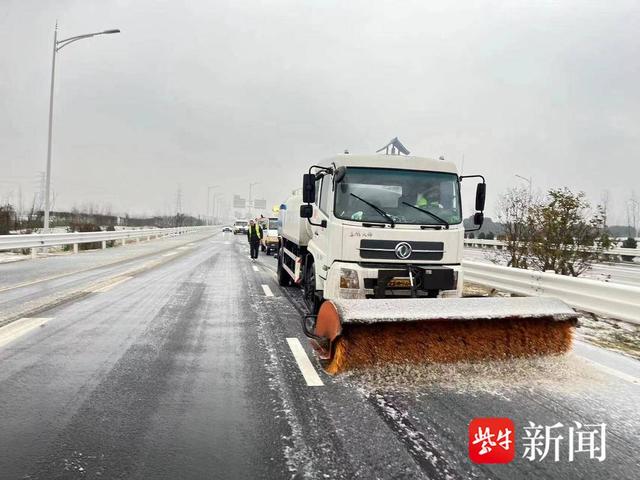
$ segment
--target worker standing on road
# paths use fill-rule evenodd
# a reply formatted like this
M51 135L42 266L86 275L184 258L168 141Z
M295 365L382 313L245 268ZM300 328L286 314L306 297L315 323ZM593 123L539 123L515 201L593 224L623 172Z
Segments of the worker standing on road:
M261 240L263 237L263 232L261 226L254 221L255 220L250 220L250 223L247 235L250 246L251 259L257 259L259 254L260 244Z

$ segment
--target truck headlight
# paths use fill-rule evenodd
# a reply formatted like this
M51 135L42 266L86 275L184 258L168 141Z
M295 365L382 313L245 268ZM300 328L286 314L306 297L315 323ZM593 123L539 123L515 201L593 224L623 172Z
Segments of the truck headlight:
M340 268L340 288L359 289L359 279L358 274L355 270L344 268Z

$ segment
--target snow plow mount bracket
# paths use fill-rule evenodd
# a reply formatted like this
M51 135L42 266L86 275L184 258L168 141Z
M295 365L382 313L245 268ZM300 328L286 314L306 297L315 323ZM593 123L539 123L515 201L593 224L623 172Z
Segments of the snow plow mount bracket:
M440 266L426 267L412 264L408 264L403 266L406 270L403 271L398 269L386 270L379 270L378 275L377 282L374 289L374 294L375 298L385 298L389 282L395 278L400 276L404 273L408 275L410 280L410 286L411 298L417 298L419 290L426 290L431 297L433 292L455 288L455 283L453 270L449 268ZM427 273L432 274L436 269L440 274L433 285L428 285L426 279Z
M306 336L317 343L322 349L330 350L331 346L331 340L328 338L316 335L309 327L308 321L311 320L313 325L315 325L317 319L317 315L307 314L301 317L301 321L303 332Z

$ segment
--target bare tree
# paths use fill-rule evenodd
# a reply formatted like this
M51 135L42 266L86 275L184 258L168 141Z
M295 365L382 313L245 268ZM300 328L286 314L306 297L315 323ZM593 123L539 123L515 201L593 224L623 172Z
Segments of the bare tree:
M528 268L529 247L533 237L534 232L533 227L530 222L529 213L533 201L528 188L522 187L513 187L498 199L498 207L497 220L504 225L504 231L501 237L505 244L505 249L499 251L502 255L506 257L508 265L516 268Z
M16 213L14 207L8 203L0 206L0 235L8 235L11 231L16 229Z
M602 191L600 199L600 205L602 209L603 214L603 218L605 227L609 226L608 219L608 215L610 208L610 203L611 203L609 190L604 190Z

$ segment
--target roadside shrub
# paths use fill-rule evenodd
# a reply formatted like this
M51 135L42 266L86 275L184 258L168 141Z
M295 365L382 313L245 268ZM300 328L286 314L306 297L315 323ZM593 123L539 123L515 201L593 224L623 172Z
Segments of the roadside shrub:
M85 222L78 223L73 222L67 228L67 232L71 233L78 232L99 232L103 230L97 225L92 223ZM101 242L92 242L88 243L80 243L78 246L79 250L84 250L99 249L102 247ZM65 252L70 250L74 247L71 245L66 245L64 248Z
M111 240L106 242L106 246L109 248L114 247L116 242L114 241L116 240ZM106 229L106 231L116 231L115 226L111 225L109 225Z
M637 243L636 239L632 237L629 237L625 240L624 240L622 244L622 248L626 248L635 249L637 248ZM624 255L623 254L622 259L626 261L633 261L634 256L628 256Z

